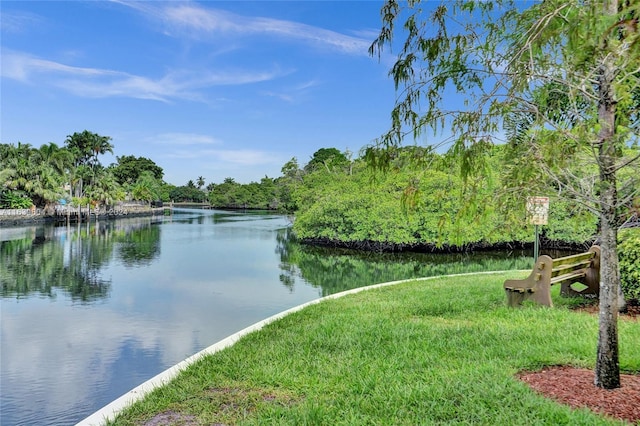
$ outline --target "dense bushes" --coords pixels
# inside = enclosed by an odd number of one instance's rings
[[[626,299],[640,299],[640,228],[622,230],[619,234],[619,241],[618,250],[622,288]]]
[[[527,194],[519,193],[509,199],[501,198],[500,157],[495,157],[495,163],[485,176],[463,183],[458,170],[444,157],[433,155],[429,167],[418,170],[399,165],[384,173],[375,173],[360,160],[352,162],[347,170],[318,168],[303,175],[301,182],[292,192],[297,208],[294,230],[298,238],[312,242],[320,242],[349,247],[373,247],[383,250],[410,249],[428,249],[462,250],[478,248],[532,244],[535,234],[533,225],[528,225],[525,208]],[[549,224],[541,228],[545,241],[555,245],[566,244],[579,245],[591,240],[596,232],[597,219],[580,204],[552,198]]]
[[[255,209],[278,209],[282,203],[280,201],[277,194],[279,189],[273,179],[266,176],[259,182],[252,182],[248,184],[242,184],[238,183],[232,178],[226,178],[223,183],[210,185],[209,190],[208,199],[211,205],[218,208]]]
[[[6,190],[4,191],[0,191],[0,208],[7,209],[23,209],[30,208],[33,204],[31,199],[22,192],[20,191],[14,191]]]

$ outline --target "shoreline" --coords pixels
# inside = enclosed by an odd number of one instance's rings
[[[533,248],[534,243],[527,241],[517,241],[493,243],[479,242],[466,244],[459,246],[445,244],[439,245],[432,243],[422,243],[408,244],[363,240],[365,241],[342,241],[325,238],[304,238],[297,240],[302,244],[313,246],[353,250],[364,252],[393,253],[425,253],[442,254],[483,252],[499,250],[528,250]],[[569,242],[545,239],[541,238],[540,245],[542,249],[554,251],[567,251],[576,252],[585,251],[592,245],[592,241],[578,242]]]
[[[53,223],[78,223],[78,216],[82,223],[98,220],[114,220],[119,218],[148,217],[165,216],[168,210],[171,215],[173,208],[206,208],[194,203],[172,203],[172,206],[154,207],[135,205],[128,205],[105,209],[91,210],[84,208],[71,210],[67,216],[67,210],[58,210],[52,214],[39,209],[34,212],[30,209],[12,210],[6,210],[0,209],[0,229],[4,228]],[[443,245],[439,246],[433,243],[407,244],[373,241],[341,241],[324,238],[305,238],[297,240],[302,244],[311,246],[353,250],[361,252],[400,253],[431,253],[436,254],[449,253],[467,253],[497,250],[527,250],[533,248],[533,242],[517,241],[488,244],[483,242],[466,244],[462,246]],[[588,241],[580,243],[549,240],[540,241],[541,248],[546,250],[578,252],[587,250],[592,244]],[[230,211],[244,209],[228,209]]]
[[[133,217],[164,216],[166,211],[172,212],[170,207],[159,207],[155,208],[149,207],[119,207],[111,209],[103,209],[89,212],[86,208],[79,210],[70,211],[69,214],[59,211],[53,214],[47,213],[40,211],[33,212],[29,210],[4,212],[0,209],[0,228],[17,227],[36,224],[59,223],[77,223],[80,217],[80,222],[88,222],[98,220],[113,220],[126,217]]]

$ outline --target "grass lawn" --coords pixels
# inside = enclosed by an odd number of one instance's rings
[[[370,290],[309,306],[246,336],[233,346],[195,362],[169,384],[154,391],[116,417],[111,425],[232,425],[400,425],[467,424],[490,425],[591,425],[622,424],[584,409],[574,410],[539,396],[514,377],[517,372],[561,364],[593,368],[596,358],[597,316],[569,310],[572,300],[561,299],[554,288],[554,308],[527,306],[520,309],[506,308],[503,280],[527,274],[512,272],[486,275],[444,277]],[[640,372],[640,322],[619,321],[620,367],[623,372]]]

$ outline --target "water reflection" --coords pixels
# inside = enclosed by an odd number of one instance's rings
[[[282,216],[228,214],[223,212],[186,211],[153,222],[149,219],[123,219],[68,227],[38,226],[0,229],[0,301],[1,305],[0,425],[34,425],[73,424],[149,378],[209,345],[268,316],[318,297],[318,290],[308,286],[301,286],[291,293],[279,283],[279,258],[274,251],[276,231],[288,225]]]
[[[91,301],[106,297],[110,287],[110,280],[101,277],[100,268],[111,255],[112,245],[108,238],[99,235],[91,238],[84,238],[80,233],[56,230],[52,228],[37,227],[28,231],[24,238],[0,242],[0,255],[2,266],[0,270],[1,297],[27,298],[32,292],[42,296],[55,297],[58,290],[62,290],[70,296],[73,301]]]
[[[119,236],[117,243],[117,255],[124,265],[128,267],[147,266],[160,256],[160,238],[161,226],[149,226],[131,227],[125,230],[123,234]]]
[[[290,235],[291,229],[281,229],[277,235],[277,251],[281,260],[280,266],[282,270],[280,280],[284,286],[292,290],[297,283],[309,284],[320,289],[323,296],[377,283],[431,276],[471,272],[527,269],[531,267],[532,261],[531,256],[522,251],[512,252],[491,252],[436,254],[414,253],[376,253],[303,245],[294,242]]]
[[[115,251],[124,264],[131,267],[147,265],[159,256],[160,248],[160,226],[152,226],[151,221],[115,221],[94,223],[86,226],[53,227],[45,224],[22,229],[21,235],[13,232],[12,238],[0,242],[0,296],[23,298],[35,293],[41,296],[56,297],[58,289],[70,296],[74,302],[89,302],[108,297],[112,280],[102,274],[102,269],[112,258]]]

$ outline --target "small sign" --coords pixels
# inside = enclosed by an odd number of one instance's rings
[[[548,220],[549,201],[549,197],[535,196],[537,197],[527,197],[527,204],[526,208],[529,216],[529,223],[536,225],[546,225]]]

